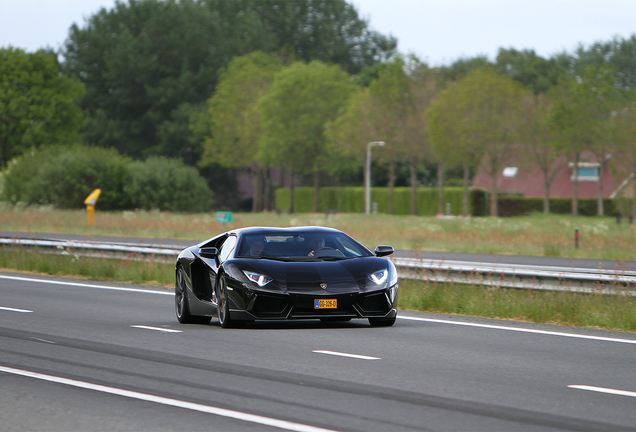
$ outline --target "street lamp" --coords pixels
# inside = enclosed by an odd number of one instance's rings
[[[365,177],[365,214],[370,214],[370,205],[371,197],[370,199],[371,177],[371,147],[376,146],[383,147],[386,143],[382,141],[375,141],[368,143],[367,148],[366,156]]]

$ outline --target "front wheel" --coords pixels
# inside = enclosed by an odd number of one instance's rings
[[[396,321],[396,317],[391,317],[393,318],[369,318],[368,320],[370,325],[374,327],[386,327],[394,325]]]
[[[179,266],[176,276],[175,291],[175,308],[178,321],[183,324],[206,324],[211,321],[211,317],[190,315],[187,298],[187,286],[185,280],[185,276],[183,268]]]
[[[217,314],[220,326],[223,328],[227,328],[231,327],[236,323],[231,319],[229,311],[228,292],[224,276],[221,276],[217,284],[216,288],[217,310]]]

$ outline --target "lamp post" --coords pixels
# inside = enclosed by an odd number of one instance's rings
[[[365,214],[370,214],[370,203],[371,199],[370,195],[371,189],[371,147],[376,146],[383,147],[386,143],[382,141],[375,141],[368,143],[367,148],[366,156],[365,177]]]

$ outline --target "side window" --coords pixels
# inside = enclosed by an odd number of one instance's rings
[[[220,261],[222,262],[226,261],[228,257],[233,250],[236,244],[237,240],[236,236],[229,236],[226,241],[222,245],[219,257]]]

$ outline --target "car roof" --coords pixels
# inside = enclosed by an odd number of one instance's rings
[[[285,228],[277,227],[249,227],[237,229],[227,233],[232,234],[242,235],[249,234],[278,234],[283,235],[291,233],[307,233],[311,232],[314,233],[318,232],[331,233],[340,233],[341,231],[331,228],[316,226],[305,226],[301,227],[289,227]]]

